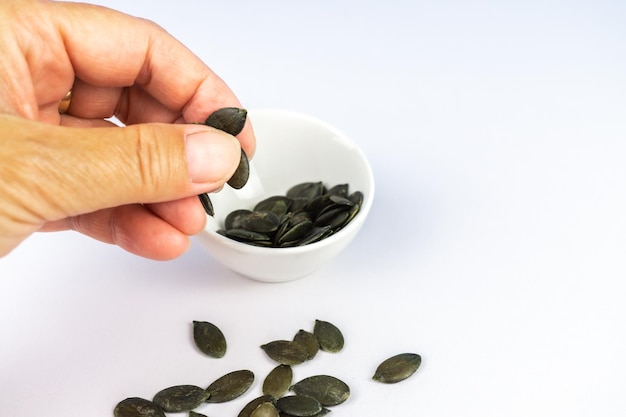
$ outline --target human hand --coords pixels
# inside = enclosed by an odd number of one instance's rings
[[[249,156],[254,154],[255,140],[251,125],[247,123],[237,140],[229,135],[202,125],[184,124],[203,120],[217,108],[242,106],[223,81],[187,49],[154,23],[97,6],[43,1],[3,0],[0,4],[0,50],[4,51],[0,65],[0,257],[8,253],[33,232],[71,229],[145,257],[162,260],[177,257],[189,247],[189,236],[202,230],[206,218],[196,194],[218,190],[237,168],[242,147]],[[59,114],[59,102],[71,88],[72,98],[66,114]],[[113,115],[127,126],[119,128],[107,120]]]

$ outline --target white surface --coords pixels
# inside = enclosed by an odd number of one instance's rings
[[[346,349],[338,355],[326,354],[296,371],[296,378],[323,371],[341,377],[352,387],[352,397],[332,413],[337,416],[568,416],[623,416],[626,411],[626,311],[624,280],[626,276],[626,101],[626,5],[617,1],[578,2],[552,1],[330,2],[133,2],[111,0],[101,2],[157,21],[201,56],[236,90],[246,106],[291,108],[324,119],[358,141],[370,159],[377,182],[377,193],[370,217],[356,240],[338,258],[308,278],[284,284],[265,284],[238,277],[195,247],[175,262],[159,263],[140,259],[73,233],[34,236],[0,262],[0,414],[7,416],[111,416],[114,404],[127,396],[150,396],[165,386],[181,383],[207,384],[228,370],[251,368],[258,378],[246,400],[259,393],[261,380],[272,367],[257,345],[311,327],[315,317],[333,321],[345,331]],[[423,355],[423,366],[411,380],[389,387],[368,380],[378,361],[400,351],[414,351]],[[210,320],[222,327],[229,341],[230,351],[220,361],[202,357],[191,345],[191,320]],[[242,402],[203,408],[210,417],[236,416]]]
[[[216,215],[208,218],[205,231],[196,236],[197,242],[216,259],[231,269],[247,277],[266,282],[283,282],[307,276],[336,257],[356,236],[361,229],[371,209],[375,196],[375,186],[372,170],[365,155],[353,140],[322,121],[296,112],[273,109],[259,109],[249,111],[249,117],[254,127],[257,140],[257,151],[250,165],[250,176],[245,187],[239,190],[226,187],[211,196]],[[313,244],[289,248],[269,248],[240,243],[216,233],[220,229],[224,229],[224,220],[232,211],[242,209],[253,209],[256,204],[268,197],[285,194],[292,186],[309,181],[320,181],[330,188],[337,185],[348,184],[350,193],[360,191],[364,197],[358,214],[340,232]]]

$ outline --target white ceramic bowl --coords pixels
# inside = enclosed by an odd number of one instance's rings
[[[215,211],[215,217],[208,217],[206,229],[197,236],[199,243],[216,259],[229,268],[252,279],[269,282],[279,282],[293,280],[308,275],[335,256],[349,244],[361,228],[370,210],[374,196],[374,180],[370,166],[365,156],[355,143],[337,130],[325,123],[308,116],[288,111],[266,109],[249,111],[257,139],[257,151],[251,162],[251,172],[249,182],[241,190],[235,190],[227,186],[220,191],[210,195]],[[348,183],[351,192],[359,190],[364,193],[364,201],[358,214],[351,222],[338,232],[318,242],[298,247],[282,248],[259,247],[237,242],[215,232],[223,226],[225,217],[235,209],[252,209],[257,202],[273,195],[284,195],[291,186],[308,181],[322,181],[327,187]]]

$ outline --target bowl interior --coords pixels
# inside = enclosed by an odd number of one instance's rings
[[[351,193],[358,190],[364,193],[364,202],[358,217],[368,212],[373,198],[373,177],[368,162],[360,149],[350,140],[330,126],[311,117],[295,113],[277,110],[251,110],[249,115],[254,127],[257,140],[257,152],[250,163],[251,173],[247,185],[238,191],[226,186],[219,192],[210,195],[215,211],[215,218],[208,217],[206,231],[213,232],[223,227],[225,217],[232,211],[238,209],[252,209],[256,203],[272,195],[284,195],[289,188],[299,183],[307,181],[321,181],[328,187],[339,184],[349,183]],[[266,248],[255,248],[270,251],[278,249]],[[239,244],[248,247],[251,245]],[[218,235],[222,239],[228,239]]]

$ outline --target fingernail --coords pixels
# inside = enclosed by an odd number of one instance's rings
[[[188,133],[185,137],[186,154],[190,179],[193,183],[204,183],[224,181],[228,179],[238,164],[240,157],[240,148],[237,140],[233,137],[222,132],[214,130],[201,130],[196,132]]]

